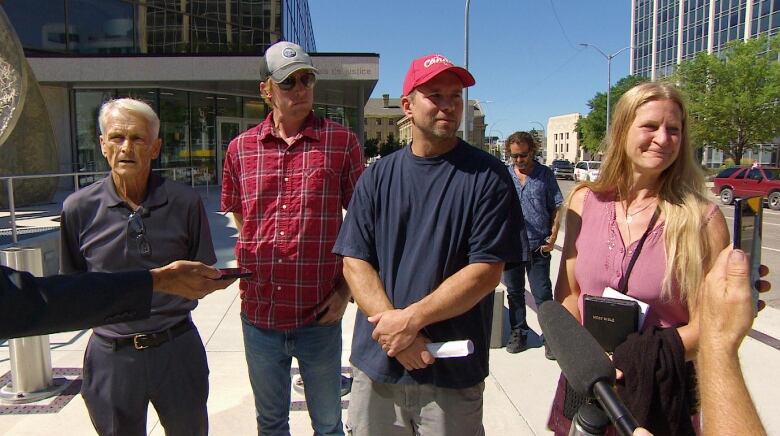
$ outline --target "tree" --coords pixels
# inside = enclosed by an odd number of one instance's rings
[[[588,107],[591,109],[588,115],[579,120],[576,128],[579,135],[582,139],[581,145],[591,153],[596,153],[600,150],[606,131],[606,105],[607,97],[606,92],[598,92],[588,103]],[[618,81],[611,89],[610,96],[610,107],[612,111],[616,103],[625,92],[638,84],[649,80],[638,76],[626,76]]]
[[[546,146],[545,142],[544,131],[535,129],[536,128],[532,128],[529,132],[529,133],[535,140],[538,147],[538,150],[540,153],[542,149]]]
[[[719,55],[701,53],[694,58],[679,65],[673,78],[686,96],[690,116],[693,121],[690,128],[691,138],[697,147],[708,145],[724,152],[726,157],[730,157],[738,164],[746,150],[757,148],[759,144],[769,143],[780,134],[780,65],[777,61],[780,47],[780,37],[770,38],[763,36],[746,41],[738,40],[728,44]]]
[[[400,143],[394,137],[393,133],[389,133],[386,142],[381,145],[379,149],[379,154],[383,157],[398,150],[402,148]]]
[[[376,138],[371,138],[366,140],[363,147],[364,149],[364,157],[369,158],[377,155],[378,151],[378,144],[379,140]]]

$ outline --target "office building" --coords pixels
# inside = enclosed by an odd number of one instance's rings
[[[564,159],[574,163],[583,160],[599,160],[599,157],[590,153],[581,146],[576,128],[578,122],[581,118],[581,114],[577,113],[570,113],[548,118],[546,134],[546,156],[543,162],[550,166],[553,160]]]
[[[405,115],[400,106],[400,98],[391,99],[389,94],[383,94],[382,98],[370,98],[367,102],[364,108],[364,130],[366,139],[377,139],[377,144],[381,144],[387,141],[391,134],[400,143],[398,123]]]
[[[630,72],[634,74],[654,80],[667,76],[673,72],[675,65],[694,56],[699,52],[717,53],[730,41],[739,39],[746,40],[763,34],[776,35],[780,30],[780,1],[776,0],[632,0]]]
[[[259,60],[268,46],[279,40],[295,41],[309,52],[319,73],[315,94],[315,112],[346,125],[363,137],[363,108],[377,81],[379,55],[372,54],[317,53],[307,0],[22,0],[0,2],[20,38],[28,61],[40,84],[58,143],[60,171],[100,171],[108,168],[98,142],[97,110],[106,99],[129,96],[147,101],[157,110],[161,120],[162,152],[153,167],[168,169],[168,177],[218,185],[221,181],[222,156],[230,140],[242,131],[260,122],[270,110],[259,97]],[[78,181],[81,185],[92,182],[94,176],[84,176]]]

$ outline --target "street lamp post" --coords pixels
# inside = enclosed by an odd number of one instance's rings
[[[606,127],[605,136],[609,133],[610,120],[611,92],[611,63],[612,59],[624,51],[630,48],[630,46],[625,47],[610,55],[609,55],[604,52],[598,47],[592,44],[586,43],[581,43],[578,45],[585,47],[591,47],[598,51],[607,61],[608,67],[608,77],[606,117]]]
[[[464,48],[464,68],[468,71],[468,58],[469,36],[469,12],[470,0],[465,0],[465,9]],[[463,140],[469,143],[469,135],[468,114],[469,110],[468,87],[464,88],[463,125]]]

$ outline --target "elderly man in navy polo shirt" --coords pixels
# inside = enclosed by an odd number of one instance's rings
[[[527,132],[515,132],[506,139],[505,150],[511,160],[508,168],[521,204],[531,253],[529,261],[508,269],[503,273],[503,281],[508,291],[509,313],[511,332],[506,348],[508,353],[518,353],[528,348],[527,336],[530,329],[526,321],[525,288],[525,277],[527,273],[531,291],[537,307],[544,302],[552,299],[552,290],[550,278],[550,260],[558,232],[560,219],[560,207],[563,202],[563,197],[553,173],[549,168],[536,162],[534,158],[538,148],[535,138]],[[545,345],[545,354],[548,359],[554,358]]]
[[[109,176],[69,196],[64,202],[61,223],[61,272],[115,272],[154,268],[178,259],[213,264],[216,260],[205,210],[197,192],[186,186],[166,180],[151,172],[151,162],[158,157],[161,145],[158,117],[146,103],[131,99],[118,99],[103,104],[99,116],[101,150],[112,170]],[[96,431],[102,435],[145,435],[148,402],[153,404],[167,435],[206,435],[208,430],[206,402],[208,394],[208,368],[204,346],[190,316],[198,302],[154,292],[150,317],[145,320],[117,323],[95,328],[85,353],[82,395]]]
[[[440,435],[483,435],[482,414],[484,380],[488,373],[488,358],[494,289],[506,264],[525,261],[527,245],[521,210],[505,168],[500,161],[456,137],[463,108],[462,88],[476,83],[471,74],[436,53],[413,60],[404,82],[401,105],[412,123],[412,144],[371,165],[359,180],[333,252],[344,256],[344,275],[361,311],[356,318],[351,360],[355,371],[347,422],[353,436],[401,434]],[[475,353],[463,357],[435,360],[425,347],[428,342],[472,340]]]

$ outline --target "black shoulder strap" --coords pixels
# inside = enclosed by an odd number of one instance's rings
[[[657,206],[646,230],[638,242],[635,250],[633,253],[629,263],[625,272],[621,278],[618,291],[626,295],[627,291],[628,279],[644,243],[651,231],[652,231],[660,213],[660,208]]]

